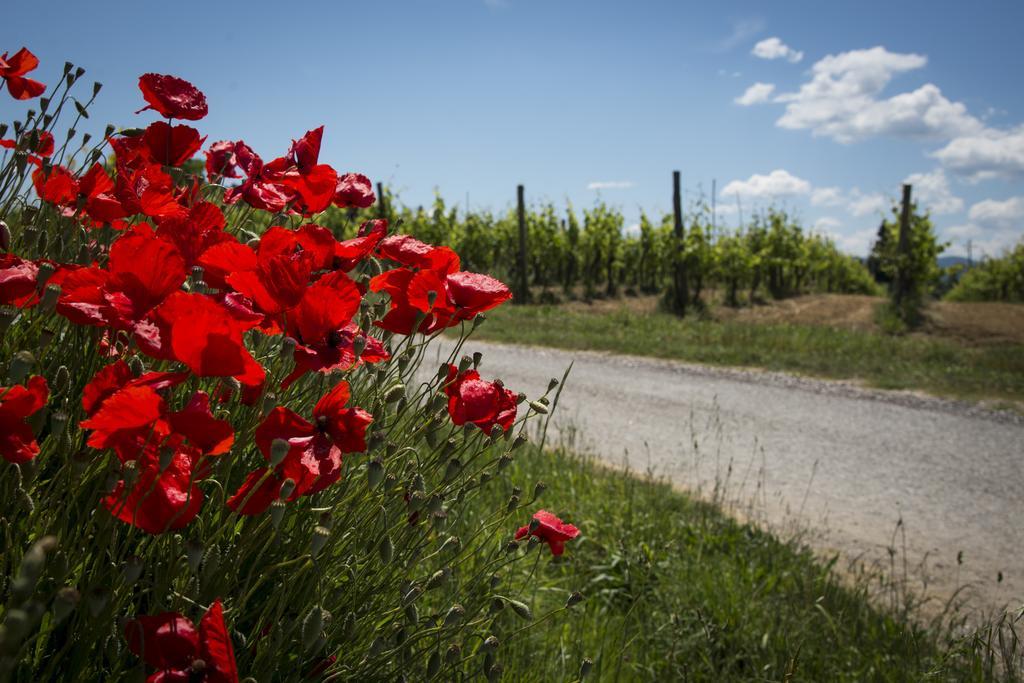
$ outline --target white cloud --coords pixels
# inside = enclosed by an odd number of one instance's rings
[[[722,196],[737,196],[755,198],[768,198],[806,194],[811,191],[811,184],[807,181],[793,175],[783,169],[777,169],[766,175],[754,174],[745,181],[735,180],[727,184],[722,191]]]
[[[868,49],[856,50],[825,57],[813,65],[811,80],[803,84],[797,92],[781,94],[775,100],[786,104],[786,110],[777,122],[778,126],[789,129],[810,129],[814,135],[830,137],[841,143],[848,143],[879,135],[919,138],[948,138],[980,132],[985,127],[978,119],[970,115],[963,103],[949,101],[934,84],[928,83],[915,90],[885,98],[879,96],[895,75],[922,68],[927,64],[927,57],[918,54],[889,52],[882,46]]]
[[[633,181],[623,180],[625,181],[593,181],[587,184],[587,190],[623,189],[633,188],[634,184]]]
[[[828,234],[842,226],[842,222],[835,218],[826,216],[820,218],[815,221],[814,226],[814,230]]]
[[[913,192],[921,206],[936,215],[962,212],[964,205],[963,200],[952,193],[946,175],[942,169],[937,169],[929,173],[915,173],[907,177],[903,182],[913,185]]]
[[[639,223],[634,223],[624,227],[623,232],[625,236],[630,236],[630,237],[639,235],[641,231],[641,227]]]
[[[1016,227],[1024,233],[1024,196],[1018,196],[1005,200],[986,199],[972,205],[968,213],[968,217],[972,221],[992,226],[1006,228]]]
[[[956,173],[975,181],[998,176],[1013,177],[1024,175],[1024,124],[1014,129],[1004,131],[988,128],[973,134],[959,136],[950,141],[946,146],[931,155],[936,158],[947,168]]]
[[[891,203],[889,199],[884,195],[880,193],[862,193],[858,188],[854,188],[850,193],[847,206],[847,209],[853,216],[860,217],[867,215],[881,213],[888,209]]]
[[[943,231],[941,235],[942,239],[954,242],[951,251],[966,254],[966,241],[971,241],[975,257],[983,256],[996,257],[1019,242],[1024,236],[1024,195],[1002,200],[986,199],[973,204],[968,211],[968,223],[953,226]]]
[[[811,195],[811,204],[817,206],[838,206],[843,205],[847,201],[844,197],[841,189],[837,187],[823,187],[814,189]]]
[[[742,106],[747,106],[768,101],[770,96],[775,88],[774,84],[757,82],[746,89],[742,95],[734,99],[734,102]]]
[[[795,50],[784,43],[777,37],[771,37],[757,43],[752,50],[751,54],[762,59],[772,60],[783,58],[792,63],[796,63],[802,60],[804,52]]]

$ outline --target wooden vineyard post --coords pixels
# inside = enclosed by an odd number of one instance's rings
[[[518,231],[519,235],[516,262],[516,290],[512,302],[522,304],[528,303],[530,298],[527,271],[527,228],[525,210],[524,187],[521,183],[517,188]]]
[[[681,201],[680,171],[673,171],[673,205],[674,227],[673,272],[671,289],[669,293],[668,302],[670,310],[677,315],[684,316],[688,297],[684,249],[685,245],[685,237],[682,214]]]
[[[378,181],[377,184],[378,212],[378,217],[384,219],[388,218],[388,213],[382,181]]]
[[[898,251],[896,281],[894,301],[897,309],[901,311],[912,286],[908,270],[911,257],[910,250],[910,218],[912,185],[903,183],[902,190],[902,199],[898,239]]]

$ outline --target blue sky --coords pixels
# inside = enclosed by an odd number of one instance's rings
[[[91,121],[126,126],[149,123],[153,115],[132,113],[143,105],[135,80],[146,71],[180,75],[205,90],[211,114],[197,126],[210,140],[243,138],[265,157],[275,157],[308,128],[326,124],[322,159],[342,171],[358,171],[394,185],[408,204],[430,203],[435,187],[448,199],[477,208],[505,209],[522,181],[530,198],[587,207],[599,198],[620,207],[633,224],[642,208],[654,216],[670,209],[672,169],[681,169],[687,200],[709,194],[716,179],[720,224],[775,203],[791,209],[853,253],[864,253],[890,200],[909,177],[956,255],[971,238],[976,253],[995,254],[1024,235],[1024,92],[1021,88],[1020,26],[1024,26],[1024,2],[760,2],[706,3],[576,0],[428,0],[396,2],[96,2],[48,2],[45,17],[34,3],[11,4],[0,27],[0,50],[32,49],[43,61],[37,78],[53,83],[68,59],[105,84]],[[0,96],[0,121],[20,114],[26,105]]]

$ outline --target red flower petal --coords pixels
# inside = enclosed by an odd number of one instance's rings
[[[207,666],[205,671],[207,680],[211,683],[237,683],[239,678],[232,641],[224,620],[221,601],[217,599],[199,622],[201,656]]]
[[[200,120],[208,114],[208,108],[205,95],[189,82],[174,76],[148,73],[139,78],[139,87],[148,105],[145,109],[151,108],[166,117],[188,120]]]
[[[205,454],[216,455],[229,452],[234,440],[234,432],[230,422],[215,418],[211,412],[209,396],[205,392],[197,391],[183,410],[170,413],[169,420],[172,428]]]
[[[153,616],[139,616],[125,624],[125,636],[130,650],[151,666],[162,669],[179,668],[188,668],[199,653],[199,634],[190,620],[176,613],[166,612]]]
[[[333,202],[337,206],[344,208],[354,207],[359,208],[367,208],[375,203],[375,197],[370,179],[364,175],[356,173],[347,173],[339,177]]]

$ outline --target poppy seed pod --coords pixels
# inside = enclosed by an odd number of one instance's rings
[[[491,651],[497,650],[500,644],[499,639],[493,635],[489,635],[485,640],[483,644],[484,648]]]
[[[60,365],[57,370],[51,387],[54,394],[62,394],[68,387],[70,383],[70,373],[66,365]]]
[[[499,458],[498,463],[498,469],[501,470],[505,469],[507,466],[513,462],[513,458],[510,454],[506,453]]]
[[[548,486],[542,481],[540,481],[535,484],[533,495],[533,499],[535,500],[541,496]]]
[[[285,458],[288,454],[290,449],[290,443],[286,440],[282,438],[274,438],[271,444],[271,449],[270,464],[274,467],[278,466]]]
[[[133,377],[137,378],[141,376],[146,369],[142,360],[139,356],[133,356],[128,359],[127,363]]]
[[[10,230],[6,222],[0,221],[0,251],[9,252],[11,247],[12,235]]]
[[[361,356],[366,346],[366,336],[358,335],[352,339],[352,350],[353,356],[357,358]]]
[[[519,448],[528,442],[528,437],[524,434],[520,433],[513,441],[509,451],[513,451]]]
[[[472,328],[475,329],[486,321],[486,317],[481,313],[476,316],[473,320]]]
[[[46,312],[52,312],[55,308],[62,290],[59,285],[53,284],[46,285],[46,287],[42,295],[41,300],[39,305],[39,309]]]
[[[444,476],[444,481],[449,481],[457,477],[462,468],[461,461],[457,458],[452,458],[447,464]]]
[[[571,593],[566,602],[565,607],[570,608],[584,600],[584,596],[580,592],[576,591]]]
[[[461,657],[461,647],[457,644],[454,643],[449,646],[445,656],[447,662],[451,665],[457,663]]]
[[[448,568],[444,568],[435,572],[427,581],[425,585],[426,590],[433,590],[442,586],[447,582],[450,570]]]
[[[313,558],[317,557],[325,545],[330,536],[330,530],[322,526],[316,526],[311,539],[311,554]]]
[[[308,650],[315,644],[322,634],[324,623],[324,613],[320,606],[314,606],[302,621],[302,638],[304,647]]]
[[[277,406],[277,395],[273,392],[268,392],[263,398],[261,409],[261,413],[263,417],[267,417],[272,410]]]
[[[468,356],[463,356],[460,360],[458,370],[460,374],[464,372],[469,368],[472,363],[472,358]]]
[[[472,360],[474,369],[478,368],[482,361],[483,355],[481,352],[478,351],[473,353]]]
[[[502,676],[503,672],[503,666],[499,663],[494,663],[487,671],[487,677],[488,683],[494,683],[500,680]]]
[[[550,411],[547,405],[539,401],[530,401],[529,405],[531,409],[540,414],[546,414]]]
[[[287,500],[291,496],[295,489],[296,483],[293,479],[287,477],[282,484],[279,493],[279,500]]]

